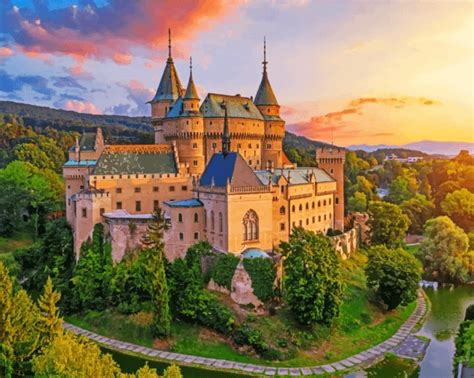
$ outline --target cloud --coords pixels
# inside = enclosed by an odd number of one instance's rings
[[[134,106],[127,104],[120,104],[107,108],[104,112],[108,113],[135,116],[149,115],[150,111],[150,105],[146,103],[151,100],[154,94],[154,90],[150,88],[146,88],[142,83],[136,80],[132,80],[125,84],[119,85],[126,90],[127,94],[127,98]]]
[[[440,101],[426,98],[424,97],[413,97],[406,96],[402,97],[388,97],[384,98],[368,97],[359,98],[351,101],[349,105],[354,107],[361,106],[367,104],[379,104],[399,108],[410,105],[424,105],[428,106],[433,105],[439,105],[442,103]]]
[[[77,88],[83,90],[87,89],[86,88],[78,83],[77,80],[72,77],[66,76],[57,77],[59,76],[54,76],[52,77],[51,77],[54,86],[58,88]]]
[[[168,0],[160,2],[153,0],[132,1],[126,0],[110,0],[106,5],[98,6],[91,0],[78,1],[78,5],[50,8],[47,1],[33,1],[33,6],[19,8],[10,0],[3,0],[0,9],[2,16],[0,32],[8,36],[17,46],[30,54],[62,54],[71,56],[79,62],[89,58],[101,59],[110,58],[120,64],[128,64],[132,61],[131,47],[143,47],[150,50],[166,44],[168,27],[172,28],[174,39],[188,37],[201,29],[208,28],[211,20],[220,18],[233,7],[223,0],[184,0],[180,1]]]
[[[92,102],[75,100],[66,100],[63,105],[64,110],[69,110],[78,112],[83,113],[97,114],[101,114],[100,110],[97,109],[97,108]]]
[[[361,127],[364,122],[361,118],[357,123],[354,117],[364,116],[363,107],[369,104],[388,106],[396,108],[402,108],[409,105],[418,106],[430,106],[442,104],[440,101],[423,97],[417,97],[403,96],[401,97],[363,97],[355,99],[349,102],[348,107],[342,110],[332,112],[322,115],[314,116],[307,120],[287,125],[288,130],[317,139],[327,140],[331,139],[335,136],[339,139],[355,137],[375,137],[392,136],[395,134],[389,132],[377,133],[371,133],[367,130]]]
[[[42,100],[49,100],[55,95],[56,91],[53,89],[48,87],[48,80],[42,76],[36,75],[24,75],[14,76],[9,74],[3,70],[0,70],[0,92],[2,92],[14,95],[25,87],[29,87],[35,92],[43,95]]]
[[[14,54],[14,52],[11,48],[7,47],[0,47],[0,60],[2,60],[8,58]]]

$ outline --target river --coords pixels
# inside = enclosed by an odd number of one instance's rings
[[[425,356],[420,366],[420,378],[445,378],[452,377],[453,359],[455,350],[454,341],[460,322],[464,320],[465,313],[466,309],[469,305],[474,304],[474,286],[462,286],[450,289],[445,288],[434,291],[430,289],[425,290],[431,302],[432,306],[431,311],[419,334],[430,338],[431,340]]]

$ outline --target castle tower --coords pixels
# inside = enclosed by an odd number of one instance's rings
[[[337,147],[322,147],[316,149],[316,161],[319,168],[323,169],[331,175],[336,180],[337,186],[335,196],[333,203],[334,207],[334,228],[343,231],[344,229],[344,173],[345,149]]]
[[[264,40],[263,76],[254,101],[255,104],[263,115],[265,125],[264,138],[262,142],[262,169],[282,167],[283,154],[282,150],[282,146],[285,130],[285,123],[280,117],[280,107],[278,103],[269,80],[267,71],[266,48],[266,41]]]
[[[163,136],[167,143],[176,142],[176,145],[180,161],[188,166],[188,173],[195,175],[200,175],[204,170],[205,165],[204,150],[204,122],[203,115],[200,111],[199,105],[200,99],[193,79],[192,70],[192,61],[190,58],[190,72],[189,79],[184,97],[180,97],[174,104],[172,108],[167,114],[163,122]]]
[[[152,124],[155,132],[155,143],[159,144],[166,143],[163,134],[163,119],[172,107],[175,102],[182,94],[182,86],[175,68],[171,53],[171,32],[169,28],[168,59],[154,98],[150,101],[151,107]]]

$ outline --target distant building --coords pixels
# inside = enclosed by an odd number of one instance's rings
[[[423,157],[417,156],[409,157],[405,158],[401,158],[396,155],[397,154],[392,153],[392,154],[387,155],[384,160],[385,161],[398,161],[402,162],[411,163],[423,160]]]
[[[342,230],[344,223],[344,170],[345,150],[337,147],[318,148],[316,152],[317,168],[295,167],[283,153],[282,144],[285,131],[285,122],[280,116],[280,108],[268,77],[265,50],[262,79],[254,99],[242,96],[209,93],[201,104],[194,81],[191,66],[187,88],[183,89],[173,62],[170,43],[168,59],[154,99],[150,100],[155,138],[155,145],[105,145],[100,128],[96,135],[84,134],[71,150],[63,171],[66,184],[67,218],[73,229],[75,250],[78,258],[81,244],[91,236],[94,225],[100,222],[104,223],[112,244],[114,261],[120,260],[127,250],[139,247],[154,209],[161,208],[170,227],[165,234],[165,251],[169,259],[184,255],[188,247],[201,240],[208,240],[216,251],[239,254],[249,249],[257,249],[269,252],[282,241],[288,240],[292,227],[301,227],[325,234],[331,228]]]

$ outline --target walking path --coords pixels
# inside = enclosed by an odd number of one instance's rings
[[[392,337],[381,343],[371,348],[340,361],[318,366],[300,367],[273,367],[262,365],[248,364],[219,359],[215,359],[169,352],[120,341],[102,336],[68,323],[64,323],[64,328],[76,334],[84,336],[111,349],[131,352],[142,355],[143,359],[150,358],[180,365],[194,365],[206,369],[214,369],[254,375],[281,376],[302,376],[340,373],[351,370],[364,368],[383,358],[385,352],[399,352],[404,349],[405,343],[408,348],[413,342],[411,334],[415,326],[424,316],[426,312],[426,306],[425,297],[420,293],[417,299],[416,309],[408,319]]]

